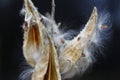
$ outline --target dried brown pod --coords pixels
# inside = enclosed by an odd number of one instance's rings
[[[59,71],[58,61],[56,50],[55,50],[53,42],[50,35],[49,35],[47,30],[41,21],[41,17],[38,12],[36,8],[34,6],[31,0],[24,0],[25,8],[26,12],[25,17],[25,21],[26,21],[28,25],[23,25],[28,27],[28,29],[24,31],[24,39],[23,50],[24,56],[27,61],[34,69],[34,70],[32,74],[32,80],[61,80],[61,79]]]
[[[84,51],[85,48],[87,48],[85,47],[89,45],[89,41],[91,38],[95,29],[97,21],[98,16],[96,7],[95,6],[91,16],[84,29],[72,40],[67,44],[63,50],[64,51],[61,51],[59,56],[60,68],[61,74],[65,75],[70,77],[71,76],[75,75],[74,71],[73,74],[72,73],[71,75],[67,73],[72,70],[74,68],[76,68],[77,63],[81,60],[82,54]]]

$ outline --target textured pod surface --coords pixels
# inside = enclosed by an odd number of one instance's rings
[[[59,57],[60,67],[61,74],[65,75],[69,77],[75,75],[75,73],[74,73],[70,75],[67,73],[71,70],[73,69],[71,68],[75,68],[77,69],[76,67],[78,66],[78,62],[80,61],[82,57],[88,57],[90,56],[86,54],[84,50],[88,45],[89,47],[89,40],[90,40],[93,33],[95,29],[97,21],[98,16],[97,14],[97,10],[95,7],[91,16],[84,29],[79,33],[77,37],[76,37],[67,44],[65,48],[61,52]],[[89,65],[89,61],[87,64]],[[88,59],[90,58],[85,58]],[[86,56],[83,56],[84,55]],[[66,75],[67,74],[69,75]]]
[[[47,29],[45,27],[42,23],[40,19],[41,19],[37,10],[34,6],[32,2],[30,1],[32,0],[24,0],[25,4],[26,13],[25,16],[25,24],[23,28],[25,29],[24,34],[24,41],[23,50],[25,58],[27,61],[34,69],[32,76],[32,80],[61,80],[60,74],[59,71],[58,60],[56,51],[54,47],[54,45],[50,37],[50,35],[48,35]]]

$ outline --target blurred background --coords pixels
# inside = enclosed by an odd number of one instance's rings
[[[104,57],[102,56],[97,57],[97,63],[94,64],[92,68],[92,70],[87,73],[82,77],[77,79],[74,78],[73,80],[120,80],[120,21],[120,0],[74,0],[55,0],[56,4],[56,13],[55,18],[57,22],[62,22],[64,26],[69,26],[68,29],[71,28],[76,29],[81,27],[79,26],[81,26],[86,23],[90,16],[93,8],[95,5],[98,9],[98,11],[101,11],[106,10],[110,13],[112,21],[112,29],[113,33],[110,45],[105,52],[105,56]],[[20,14],[20,10],[22,9],[23,5],[23,0],[0,0],[0,80],[17,80],[17,78],[20,73],[22,68],[21,65],[26,66],[28,65],[24,64],[24,61],[25,63],[22,53],[22,49],[23,33],[22,26],[24,17]],[[40,12],[45,15],[46,12],[50,12],[51,8],[51,0],[32,0],[37,7]]]

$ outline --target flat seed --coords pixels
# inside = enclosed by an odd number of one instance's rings
[[[108,28],[108,26],[106,25],[102,25],[101,28],[104,29]]]
[[[82,53],[82,57],[85,57],[85,55],[86,54]]]
[[[28,25],[27,21],[24,22],[25,27],[29,26]]]
[[[61,43],[64,44],[65,43],[64,39],[61,39]]]
[[[79,36],[77,40],[78,40],[79,42],[80,38]]]

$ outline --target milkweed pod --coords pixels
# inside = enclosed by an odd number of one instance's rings
[[[41,22],[41,16],[39,16],[39,12],[37,10],[34,6],[31,0],[24,0],[25,4],[26,13],[25,16],[25,23],[24,28],[26,28],[26,27],[28,28],[24,31],[24,35],[23,52],[24,56],[30,66],[32,66],[34,69],[32,76],[32,80],[61,80],[60,73],[59,74],[59,69],[57,54],[50,36],[49,35],[46,28],[45,29],[45,25]]]
[[[85,51],[86,48],[89,44],[89,40],[90,42],[91,36],[92,36],[96,26],[98,16],[96,7],[94,7],[92,14],[90,18],[84,28],[74,39],[69,42],[68,43],[63,50],[62,52],[61,50],[59,57],[60,67],[60,71],[63,76],[64,76],[63,78],[71,77],[77,73],[75,72],[80,72],[76,69],[84,69],[78,66],[81,64],[82,63],[83,66],[81,67],[85,67],[89,65],[89,60],[88,60],[89,58],[87,57],[91,56],[87,53],[86,52],[88,51]],[[69,74],[71,70],[72,71],[74,71],[70,74]],[[85,59],[85,61],[81,61],[84,59]],[[80,61],[81,63],[79,64]],[[83,55],[85,56],[82,56]]]

